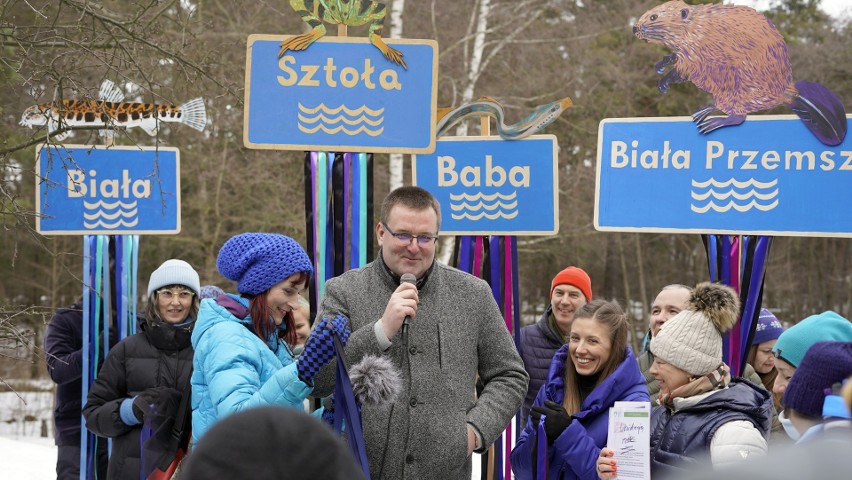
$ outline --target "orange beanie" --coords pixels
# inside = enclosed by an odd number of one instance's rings
[[[553,291],[557,285],[564,284],[572,285],[580,290],[584,295],[587,302],[592,301],[592,290],[590,277],[585,271],[577,267],[569,266],[560,272],[553,278],[551,286],[550,295],[552,297]]]

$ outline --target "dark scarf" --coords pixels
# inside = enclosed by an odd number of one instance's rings
[[[582,405],[585,400],[592,392],[596,386],[600,378],[601,373],[600,371],[592,375],[577,375],[577,386],[580,397],[580,405]]]
[[[176,325],[160,320],[156,321],[147,320],[141,324],[141,328],[151,344],[159,350],[170,351],[179,351],[191,346],[191,335],[195,322],[194,318],[180,324]]]
[[[399,285],[401,280],[401,276],[392,271],[383,260],[382,250],[380,249],[376,261],[381,265],[384,270],[391,278],[396,285]],[[418,290],[422,290],[435,266],[435,262],[433,258],[433,263],[421,277],[417,279],[416,286]]]

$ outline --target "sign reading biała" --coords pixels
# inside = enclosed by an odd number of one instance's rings
[[[73,145],[37,146],[36,213],[36,230],[44,234],[176,234],[180,232],[180,201],[179,152],[176,148],[160,147],[113,147]]]
[[[852,237],[852,216],[849,212],[852,196],[852,146],[849,139],[839,146],[831,147],[822,144],[807,130],[798,117],[786,116],[752,116],[742,125],[717,130],[708,135],[700,135],[690,118],[654,118],[604,119],[599,126],[595,227],[603,231],[622,231]]]
[[[434,154],[415,156],[412,169],[413,183],[431,192],[441,204],[441,235],[552,235],[558,231],[558,185],[557,181],[558,151],[556,137],[552,135],[534,135],[522,140],[504,140],[497,137],[449,137],[438,140]]]
[[[389,61],[365,38],[343,37],[324,37],[301,51],[288,51],[279,59],[280,42],[290,36],[252,35],[248,39],[246,73],[244,143],[248,148],[267,149],[348,151],[386,153],[431,153],[435,149],[438,55],[437,42],[429,40],[386,39],[386,43],[403,53],[407,69]]]

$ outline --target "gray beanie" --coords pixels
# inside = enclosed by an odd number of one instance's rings
[[[687,308],[663,324],[658,334],[652,338],[649,347],[652,353],[664,361],[694,376],[704,375],[716,369],[722,362],[722,334],[731,328],[736,321],[739,313],[739,300],[736,294],[731,288],[724,285],[705,282],[697,286],[693,292]]]
[[[147,292],[149,297],[156,290],[162,287],[175,284],[185,286],[194,291],[196,295],[200,295],[200,280],[198,274],[189,263],[178,259],[171,259],[166,261],[155,270],[151,274],[148,284]]]

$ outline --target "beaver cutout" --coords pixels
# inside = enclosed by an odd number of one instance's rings
[[[837,96],[823,85],[811,82],[793,82],[785,42],[773,24],[763,15],[750,7],[716,4],[688,5],[681,1],[670,1],[645,12],[633,27],[633,34],[640,39],[669,47],[673,52],[654,65],[657,73],[664,74],[657,85],[664,94],[671,84],[689,81],[713,96],[714,103],[700,108],[691,115],[702,135],[723,127],[742,124],[749,113],[785,105],[791,108],[822,143],[832,146],[840,144],[847,133],[847,121],[844,107]],[[727,116],[707,118],[716,110],[724,112]]]

